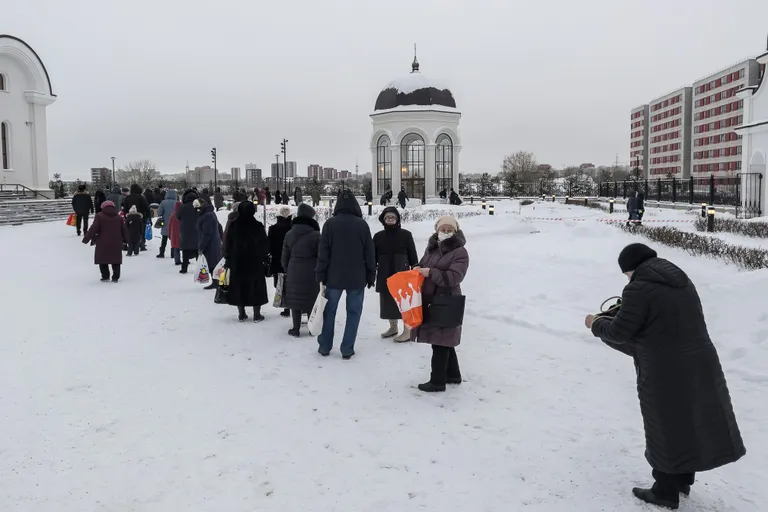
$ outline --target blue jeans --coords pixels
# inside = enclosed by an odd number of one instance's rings
[[[171,251],[171,255],[174,259],[175,264],[180,265],[182,261],[181,258],[181,250],[172,248]]]
[[[347,316],[345,329],[340,349],[343,356],[349,356],[354,355],[354,347],[363,308],[365,288],[355,290],[346,290],[346,304]],[[338,289],[326,288],[326,297],[328,301],[323,314],[323,329],[318,339],[319,351],[325,354],[330,353],[333,347],[335,328],[335,320],[339,303],[344,290]]]

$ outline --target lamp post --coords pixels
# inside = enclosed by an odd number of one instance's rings
[[[276,154],[275,156],[276,160],[276,167],[275,171],[276,175],[276,183],[278,191],[280,190],[280,179],[279,164],[280,154]],[[282,197],[282,192],[281,195]]]
[[[214,166],[214,193],[217,186],[217,151],[216,147],[213,147],[211,151],[212,159]]]
[[[116,182],[115,163],[116,157],[111,157],[112,163],[112,187],[114,187]]]
[[[281,143],[281,152],[283,156],[284,169],[283,172],[283,182],[284,192],[287,192],[287,145],[288,139],[283,139]]]

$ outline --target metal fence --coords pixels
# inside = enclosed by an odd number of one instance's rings
[[[667,179],[648,179],[636,181],[631,180],[608,182],[602,182],[598,184],[598,196],[608,198],[627,198],[636,191],[642,192],[646,200],[662,202],[717,205],[730,206],[735,206],[739,217],[744,218],[758,217],[762,215],[761,207],[762,195],[762,173],[740,173],[735,178],[731,178],[725,183],[718,183],[713,174],[709,178]]]

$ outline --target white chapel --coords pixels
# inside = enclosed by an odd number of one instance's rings
[[[56,101],[56,96],[53,92],[49,75],[40,57],[26,42],[13,36],[0,34],[0,183],[7,184],[22,185],[34,191],[44,191],[49,189],[46,107]]]
[[[371,118],[373,127],[371,140],[372,164],[372,184],[373,194],[376,199],[391,189],[395,198],[401,188],[405,189],[412,204],[416,202],[424,203],[436,199],[442,190],[458,189],[459,175],[459,156],[461,149],[459,130],[460,113],[450,89],[427,78],[420,72],[420,64],[414,54],[411,73],[388,84],[378,95]]]

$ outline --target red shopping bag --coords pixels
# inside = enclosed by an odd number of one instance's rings
[[[395,274],[387,279],[387,286],[390,293],[396,302],[401,313],[404,324],[409,328],[413,329],[420,326],[423,321],[422,298],[421,291],[424,278],[416,269]]]
[[[75,227],[77,223],[76,216],[77,215],[73,213],[71,214],[70,214],[67,220],[67,225],[70,226]]]

